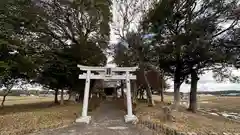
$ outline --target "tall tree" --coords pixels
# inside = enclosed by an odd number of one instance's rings
[[[138,48],[142,47],[141,45],[137,45],[137,42],[143,45],[142,40],[141,33],[136,33],[139,29],[139,23],[142,18],[142,16],[150,6],[153,1],[151,0],[142,0],[138,1],[124,0],[115,0],[114,3],[115,3],[116,15],[115,22],[113,25],[113,31],[117,38],[119,38],[121,42],[119,43],[125,45],[125,47],[123,46],[120,48],[118,44],[117,53],[115,59],[116,62],[119,62],[124,59],[119,59],[120,57],[118,56],[123,55],[125,55],[129,53],[130,53],[131,57],[131,58],[127,60],[125,56],[125,60],[121,62],[121,64],[127,64],[124,66],[126,66],[133,62],[135,65],[139,65],[140,70],[139,71],[143,72],[145,80],[145,81],[147,85],[146,89],[147,89],[149,105],[154,105],[154,103],[152,99],[152,94],[149,82],[147,77],[146,76],[146,72],[147,68],[143,63],[143,58],[141,50]],[[134,60],[132,53],[136,53],[135,58],[139,57],[141,59],[136,59]],[[127,47],[129,51],[125,51],[125,53],[120,53],[120,51],[124,51]],[[134,38],[138,38],[135,41]],[[126,62],[130,60],[132,62]]]
[[[150,10],[143,25],[145,31],[155,34],[154,39],[154,45],[153,47],[157,58],[153,59],[166,72],[173,76],[174,80],[174,100],[176,108],[179,104],[180,99],[179,90],[181,85],[190,73],[192,78],[190,105],[189,109],[195,112],[196,108],[196,94],[198,74],[217,63],[225,62],[225,57],[220,56],[221,48],[217,47],[218,42],[216,40],[221,34],[234,27],[237,23],[237,18],[231,17],[232,9],[236,8],[237,4],[236,0],[228,1],[223,0],[221,1],[212,0],[212,1],[182,0],[177,1],[159,1],[152,10]],[[230,26],[226,28],[222,27],[223,22],[230,22]]]
[[[126,39],[126,35],[132,32],[136,32],[138,29],[139,23],[142,18],[143,15],[151,5],[154,1],[155,0],[140,0],[136,1],[128,0],[113,0],[113,11],[115,14],[115,18],[113,18],[112,29],[113,27],[113,32],[116,37],[121,40],[125,40]]]
[[[141,68],[136,72],[137,76],[137,83],[139,88],[141,84],[142,85],[141,87],[146,89],[148,101],[149,105],[154,105],[153,99],[152,96],[152,88],[160,90],[162,90],[160,85],[161,81],[165,82],[161,73],[160,70],[156,69],[150,65],[150,67],[148,63],[150,57],[151,59],[151,56],[149,52],[151,50],[149,45],[148,44],[147,40],[144,35],[141,35],[140,33],[136,33],[132,32],[134,33],[129,33],[126,37],[126,42],[121,42],[116,46],[115,51],[114,59],[116,64],[120,66],[132,66],[137,65]]]
[[[6,97],[9,93],[13,87],[17,82],[21,81],[26,80],[29,82],[35,77],[35,73],[34,72],[35,68],[34,61],[32,61],[31,57],[28,56],[24,54],[22,50],[19,53],[16,49],[18,48],[12,48],[13,45],[10,43],[6,41],[0,43],[0,61],[2,61],[8,66],[1,66],[0,69],[1,76],[0,77],[1,87],[5,87],[3,99],[1,105],[2,106],[4,106],[4,104]],[[0,40],[9,40],[7,39],[1,38]]]
[[[109,22],[111,21],[112,15],[110,11],[111,5],[111,0],[98,0],[94,1],[76,0],[69,1],[61,0],[53,0],[47,1],[43,0],[39,1],[25,0],[15,0],[17,1],[10,0],[7,9],[11,10],[5,13],[8,17],[3,16],[9,21],[5,24],[11,24],[15,26],[20,26],[18,36],[26,43],[23,49],[28,52],[26,53],[32,56],[38,65],[37,67],[38,78],[35,80],[40,83],[53,89],[62,88],[60,89],[66,88],[83,93],[81,87],[84,86],[82,81],[78,80],[79,69],[77,68],[77,64],[91,65],[93,66],[106,64],[106,58],[104,54],[105,48],[107,47],[109,40],[109,31],[110,33]],[[18,13],[24,13],[17,17]],[[8,18],[13,18],[11,22]],[[16,23],[19,25],[14,25]]]
[[[0,8],[0,64],[1,62],[0,71],[0,78],[1,86],[5,87],[3,99],[1,105],[4,106],[4,103],[6,99],[6,97],[9,93],[14,85],[19,81],[27,80],[28,82],[35,77],[35,70],[36,68],[34,59],[29,55],[27,50],[25,49],[26,45],[26,40],[22,37],[26,36],[23,29],[22,30],[22,25],[21,20],[22,20],[26,19],[22,17],[25,13],[24,10],[26,6],[21,6],[23,3],[23,5],[28,3],[29,2],[20,1],[16,1],[11,0],[7,1],[1,1]]]

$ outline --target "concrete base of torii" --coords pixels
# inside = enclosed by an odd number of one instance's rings
[[[124,119],[126,123],[137,121],[138,121],[138,118],[134,115],[129,116],[131,115],[126,115],[125,114]]]
[[[89,124],[91,120],[91,116],[82,116],[76,119],[76,123],[84,123]]]

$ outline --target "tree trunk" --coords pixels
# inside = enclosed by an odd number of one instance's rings
[[[132,85],[133,89],[133,97],[132,95],[133,99],[133,102],[136,102],[137,100],[137,88],[136,81],[133,81]]]
[[[145,89],[141,88],[140,93],[140,99],[143,100],[144,100],[144,95]]]
[[[161,102],[164,102],[164,78],[163,77],[164,73],[162,71],[161,82],[161,89],[160,93],[161,97]]]
[[[147,86],[146,90],[148,101],[148,105],[150,106],[154,106],[154,104],[155,106],[154,101],[152,97],[152,94],[149,82],[147,76],[146,72],[144,71],[143,70],[144,74],[144,81],[146,82]]]
[[[162,88],[160,92],[161,98],[161,102],[164,102],[164,97],[163,90]]]
[[[72,101],[76,102],[77,101],[76,96],[77,98],[76,94],[77,96],[76,92],[71,90],[69,94],[69,96],[68,101]]]
[[[3,96],[2,103],[1,102],[1,107],[4,107],[4,104],[7,96],[10,92],[13,86],[12,84],[11,86],[7,87],[7,91],[6,92]]]
[[[72,97],[72,91],[69,91],[69,94],[68,101],[70,101]]]
[[[139,99],[139,94],[140,96],[139,91],[139,89],[135,90],[137,91],[136,94],[136,98]]]
[[[4,107],[4,103],[6,99],[6,95],[7,97],[6,93],[3,97],[1,105],[1,107]]]
[[[54,103],[56,104],[60,103],[58,101],[58,94],[59,90],[57,88],[55,91],[55,96]]]
[[[121,98],[123,98],[124,94],[124,85],[122,79],[121,81]]]
[[[181,85],[180,78],[179,74],[175,73],[174,78],[174,104],[173,108],[177,110],[180,103],[180,87]]]
[[[72,95],[70,94],[69,93],[68,101],[70,101],[72,99]]]
[[[63,98],[64,94],[64,90],[62,88],[61,93],[61,99],[60,104],[63,105],[64,103],[64,96]]]
[[[5,94],[4,94],[1,105],[1,107],[4,107],[4,104],[7,96],[10,91],[9,91]]]
[[[194,113],[196,113],[197,109],[197,84],[199,79],[197,74],[196,71],[192,71],[191,74],[191,82],[190,97],[189,102],[190,102],[188,110]]]
[[[83,102],[84,95],[84,91],[81,91],[77,94],[79,94],[78,99],[79,102]]]
[[[93,88],[90,88],[89,91],[89,98],[88,96],[89,102],[92,96]]]

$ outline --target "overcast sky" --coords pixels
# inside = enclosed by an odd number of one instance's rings
[[[217,82],[212,76],[214,74],[210,71],[206,73],[205,74],[200,76],[200,79],[198,83],[198,91],[213,91],[230,90],[239,90],[240,92],[240,84],[234,83],[232,83],[228,81],[222,82],[221,83]],[[183,84],[181,87],[181,91],[184,92],[189,92],[190,90],[190,85],[186,84]],[[168,83],[171,84],[171,88],[167,91],[173,91],[173,81],[171,80],[169,80]]]

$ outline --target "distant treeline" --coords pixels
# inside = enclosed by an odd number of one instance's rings
[[[208,94],[217,95],[221,95],[234,94],[232,93],[237,94],[239,95],[240,93],[240,91],[236,90],[228,90],[226,91],[210,91],[198,92],[198,94]]]
[[[236,90],[228,90],[224,91],[199,91],[198,94],[204,94],[219,95],[223,95],[234,94],[238,94],[236,95],[240,96],[240,91]],[[165,95],[173,95],[173,92],[165,92]],[[182,94],[181,91],[180,94]]]
[[[13,90],[7,95],[9,96],[13,96],[28,95],[33,95],[37,96],[43,94],[47,94],[54,95],[54,91],[44,90],[41,91],[37,90]],[[0,91],[0,96],[3,96],[4,95],[4,91]]]

